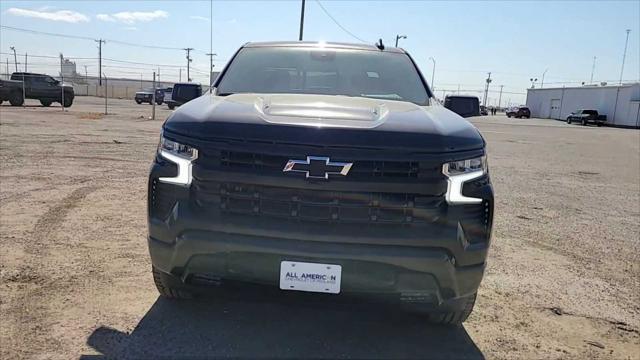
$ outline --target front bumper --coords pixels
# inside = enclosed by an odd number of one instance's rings
[[[278,288],[281,261],[296,261],[340,265],[342,269],[341,294],[393,297],[404,302],[428,304],[438,307],[455,307],[458,300],[474,294],[480,285],[490,242],[493,207],[493,193],[488,176],[466,183],[463,189],[464,195],[483,198],[483,204],[445,206],[443,217],[432,223],[419,226],[363,226],[359,224],[338,224],[280,220],[267,217],[225,213],[220,207],[203,209],[198,207],[194,188],[158,183],[157,178],[175,175],[176,169],[169,163],[157,158],[151,170],[149,185],[149,233],[148,242],[152,263],[157,269],[178,279],[185,284],[219,284],[227,281],[260,284]],[[168,204],[162,212],[158,210],[158,204]],[[479,223],[485,224],[482,231],[478,231]]]

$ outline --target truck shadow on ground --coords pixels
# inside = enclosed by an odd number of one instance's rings
[[[287,294],[285,301],[246,298],[231,300],[224,300],[208,298],[190,301],[175,301],[158,298],[133,331],[129,334],[107,327],[99,327],[87,338],[87,344],[102,355],[84,355],[81,359],[110,358],[326,358],[431,359],[438,358],[461,359],[484,359],[483,355],[463,327],[447,327],[428,325],[423,317],[413,314],[395,311],[381,306],[352,303],[333,303],[310,301],[306,298],[298,299]]]

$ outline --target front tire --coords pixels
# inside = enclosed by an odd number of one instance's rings
[[[588,123],[586,119],[585,121],[584,118],[581,123],[583,127],[584,126],[587,126]]]
[[[474,307],[477,296],[477,292],[472,295],[464,300],[463,307],[460,311],[440,312],[436,312],[429,315],[429,321],[436,324],[452,326],[460,326],[469,316],[472,312]]]
[[[174,104],[168,104],[169,109],[172,110],[176,107],[175,106]]]
[[[40,102],[43,107],[49,107],[52,103],[53,102],[49,100],[45,100],[41,99]]]
[[[9,103],[13,106],[22,106],[24,103],[24,99],[21,93],[17,91],[15,91],[11,93],[9,99]]]
[[[168,274],[162,272],[154,267],[152,267],[152,273],[155,285],[160,295],[165,298],[170,299],[190,299],[194,297],[190,292],[175,285],[179,280]]]
[[[571,124],[572,122],[571,118],[569,117],[568,117],[566,122],[568,123],[566,124]]]
[[[136,99],[135,102],[139,105],[143,102],[138,99]]]

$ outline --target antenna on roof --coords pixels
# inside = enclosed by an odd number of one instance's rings
[[[378,43],[376,43],[376,47],[380,50],[384,50],[385,48],[384,43],[383,45],[382,39],[379,39]]]

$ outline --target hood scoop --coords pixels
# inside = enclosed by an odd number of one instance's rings
[[[374,128],[384,123],[389,113],[387,106],[379,101],[372,99],[359,98],[342,96],[310,95],[275,95],[257,97],[254,104],[256,109],[264,120],[270,123],[278,124],[328,127]]]

